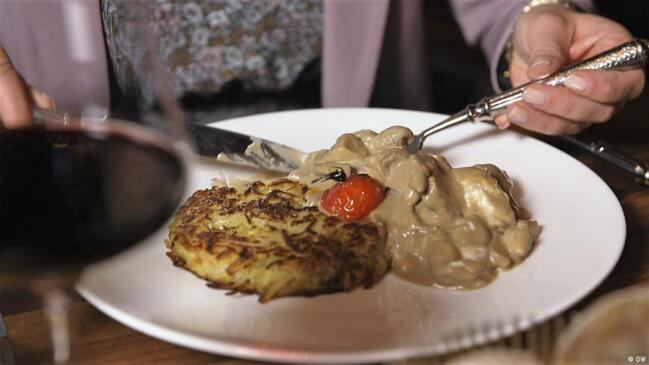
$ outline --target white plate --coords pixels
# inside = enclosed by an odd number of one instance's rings
[[[617,262],[625,241],[625,220],[619,203],[607,185],[589,169],[563,152],[531,138],[511,132],[501,132],[487,125],[466,125],[439,133],[426,143],[446,155],[453,166],[491,162],[507,171],[519,187],[517,192],[521,202],[544,227],[533,254],[522,265],[502,274],[492,285],[473,291],[453,291],[419,286],[389,275],[372,289],[306,298],[284,298],[259,305],[256,296],[226,296],[224,291],[205,288],[205,283],[187,272],[172,266],[163,246],[166,229],[159,231],[142,244],[115,258],[89,267],[78,285],[79,292],[92,304],[121,323],[154,337],[194,349],[243,358],[300,363],[344,363],[377,362],[445,352],[509,334],[556,314],[582,298],[604,279]],[[403,124],[418,132],[444,116],[426,113],[375,109],[331,109],[276,113],[242,118],[219,123],[220,127],[260,136],[308,151],[329,147],[341,133],[367,128],[379,130],[394,124]],[[209,186],[211,177],[243,173],[218,165],[196,162],[190,169],[190,191]],[[481,331],[489,325],[491,331]]]

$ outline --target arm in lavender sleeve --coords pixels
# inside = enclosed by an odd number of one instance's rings
[[[450,0],[451,6],[465,38],[471,44],[479,44],[488,60],[492,85],[495,90],[500,91],[497,83],[496,68],[499,59],[511,34],[514,25],[523,8],[528,4],[530,0]],[[574,4],[584,11],[590,12],[594,11],[594,6],[591,0],[571,0]]]

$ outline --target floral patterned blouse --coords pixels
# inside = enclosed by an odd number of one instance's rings
[[[235,80],[245,92],[266,94],[286,90],[293,86],[305,69],[320,58],[322,37],[322,4],[320,0],[147,0],[154,22],[154,29],[160,39],[159,52],[166,70],[170,73],[174,91],[178,98],[188,94],[215,95],[225,92]],[[153,80],[147,78],[144,50],[140,49],[131,42],[129,33],[123,25],[131,15],[133,0],[102,0],[101,8],[107,46],[112,66],[112,75],[122,93],[153,101]]]

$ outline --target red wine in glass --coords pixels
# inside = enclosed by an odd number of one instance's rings
[[[0,267],[37,275],[46,270],[74,269],[117,253],[139,242],[161,226],[173,213],[183,193],[184,173],[182,160],[176,152],[160,138],[154,138],[141,128],[111,121],[100,128],[86,128],[81,125],[34,127],[0,132]]]

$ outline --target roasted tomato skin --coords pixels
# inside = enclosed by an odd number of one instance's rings
[[[359,220],[365,217],[380,204],[384,197],[384,189],[377,181],[366,175],[352,175],[346,181],[338,183],[323,193],[320,200],[320,204],[322,209],[344,221],[352,221]]]

